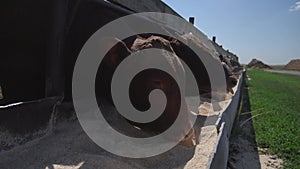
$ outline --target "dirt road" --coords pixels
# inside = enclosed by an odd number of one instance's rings
[[[296,71],[284,70],[265,70],[265,71],[273,73],[278,73],[282,74],[295,75],[300,76],[300,71]]]

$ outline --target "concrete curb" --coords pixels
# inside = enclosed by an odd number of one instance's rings
[[[215,150],[212,155],[207,168],[210,169],[222,169],[227,168],[227,163],[229,155],[229,140],[232,129],[235,119],[236,115],[237,115],[240,103],[240,98],[242,89],[243,79],[245,74],[243,70],[238,81],[237,88],[236,92],[235,93],[227,106],[224,110],[224,111],[220,113],[219,117],[216,123],[217,129],[219,134],[218,136],[218,140],[215,146]]]

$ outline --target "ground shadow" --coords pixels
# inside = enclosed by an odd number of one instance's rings
[[[251,112],[251,107],[250,103],[248,90],[248,86],[245,79],[243,79],[242,94],[241,103],[241,107],[233,128],[230,139],[230,145],[228,165],[227,169],[260,169],[261,167],[259,156],[258,149],[256,141]]]

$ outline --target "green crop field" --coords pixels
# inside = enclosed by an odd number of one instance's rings
[[[291,76],[265,72],[261,70],[248,70],[247,73],[251,79],[247,81],[249,88],[250,101],[257,143],[260,148],[265,148],[267,153],[273,154],[283,159],[284,163],[284,168],[299,169],[300,167],[300,76]]]

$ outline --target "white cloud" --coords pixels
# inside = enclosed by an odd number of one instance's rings
[[[295,11],[300,10],[300,1],[297,2],[292,6],[289,8],[290,13],[291,12]]]

